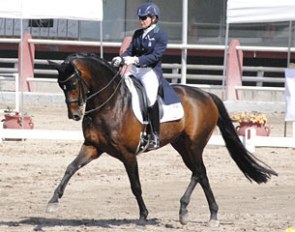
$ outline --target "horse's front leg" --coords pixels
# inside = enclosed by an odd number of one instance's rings
[[[142,197],[142,193],[141,186],[139,178],[138,167],[136,156],[133,154],[132,154],[124,161],[124,165],[128,174],[129,180],[130,180],[131,188],[133,193],[136,198],[139,208],[140,213],[139,224],[144,225],[146,222],[148,214],[148,211],[146,207]]]
[[[73,174],[78,170],[93,160],[97,158],[101,155],[94,146],[82,145],[82,146],[78,155],[68,166],[64,175],[60,183],[57,188],[56,188],[52,197],[48,203],[47,210],[47,212],[54,212],[58,210],[58,203],[59,199],[63,196],[65,188]]]

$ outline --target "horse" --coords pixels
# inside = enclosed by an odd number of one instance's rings
[[[128,175],[132,192],[136,199],[139,209],[139,225],[147,222],[148,211],[143,199],[141,185],[138,171],[137,152],[142,125],[133,113],[131,103],[131,94],[120,72],[104,59],[100,58],[93,54],[82,54],[71,54],[60,64],[53,64],[58,71],[58,83],[64,94],[67,107],[68,118],[77,121],[82,119],[82,125],[84,140],[78,155],[68,166],[63,177],[48,203],[47,212],[53,212],[57,210],[59,200],[63,195],[67,184],[72,176],[81,168],[90,162],[100,157],[102,153],[106,153],[122,162]],[[218,126],[230,155],[241,171],[250,182],[265,183],[273,176],[277,176],[277,173],[247,150],[238,136],[231,119],[221,99],[212,93],[207,92],[198,88],[180,84],[173,84],[172,87],[179,97],[185,113],[181,119],[160,124],[160,147],[170,144],[180,154],[185,165],[191,172],[190,182],[188,186],[180,200],[179,218],[180,224],[186,224],[188,220],[188,206],[193,190],[199,182],[208,202],[210,214],[209,223],[218,225],[218,206],[209,182],[202,156],[205,147],[214,130]]]

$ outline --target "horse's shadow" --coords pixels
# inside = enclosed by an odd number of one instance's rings
[[[30,225],[34,226],[34,231],[42,231],[42,228],[49,227],[47,228],[58,226],[69,226],[73,227],[82,226],[93,227],[110,228],[118,226],[130,225],[131,224],[140,226],[139,225],[141,224],[138,224],[138,220],[134,219],[98,219],[100,220],[92,219],[63,219],[53,218],[35,217],[31,217],[26,219],[18,221],[0,221],[0,226],[5,225],[9,227],[17,227],[22,225]],[[147,225],[156,225],[160,224],[159,220],[155,218],[151,219],[150,219],[144,224]]]

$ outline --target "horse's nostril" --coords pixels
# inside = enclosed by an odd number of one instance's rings
[[[80,115],[77,114],[73,114],[72,117],[73,120],[77,121],[81,119]]]
[[[69,113],[68,118],[71,119],[75,120],[76,121],[80,120],[81,118],[80,114],[75,113],[73,114]]]

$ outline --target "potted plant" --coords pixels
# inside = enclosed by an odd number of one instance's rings
[[[34,124],[31,116],[26,113],[15,112],[8,108],[8,109],[4,111],[4,119],[2,119],[4,129],[32,129],[34,128]]]
[[[242,112],[234,113],[231,117],[231,118],[234,122],[238,122],[239,124],[236,128],[238,135],[245,136],[245,130],[250,127],[255,128],[256,130],[256,135],[261,136],[269,136],[270,132],[270,128],[266,126],[267,118],[267,117],[264,113],[256,112],[258,111],[254,111],[250,112]]]

